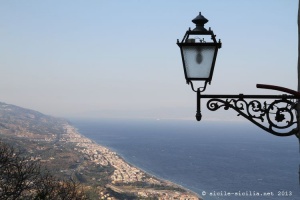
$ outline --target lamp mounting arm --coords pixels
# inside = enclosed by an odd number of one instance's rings
[[[238,113],[238,116],[242,116],[250,121],[262,129],[274,135],[279,136],[287,136],[296,135],[298,131],[297,125],[298,119],[297,105],[300,98],[300,93],[293,90],[277,86],[267,85],[261,84],[257,84],[258,88],[270,89],[282,91],[293,95],[282,94],[284,95],[246,95],[242,94],[236,95],[205,95],[198,93],[196,98],[203,99],[209,99],[206,104],[209,111],[215,111],[223,107],[225,111],[230,108],[234,110]],[[200,103],[197,99],[197,104]],[[198,104],[197,108],[201,106]]]

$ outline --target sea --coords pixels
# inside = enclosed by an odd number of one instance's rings
[[[205,200],[266,200],[270,199],[281,200],[300,200],[299,166],[299,141],[295,136],[283,137],[275,136],[260,129],[249,122],[196,121],[188,120],[114,119],[72,119],[71,122],[81,134],[116,152],[129,163],[156,177],[174,182],[198,194]]]

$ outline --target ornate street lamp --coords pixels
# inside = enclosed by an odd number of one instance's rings
[[[281,91],[290,94],[276,95],[245,95],[241,94],[237,95],[204,95],[200,93],[206,90],[207,83],[211,83],[218,50],[221,46],[221,42],[216,40],[216,36],[210,28],[208,30],[204,28],[204,24],[209,21],[200,13],[192,22],[196,24],[196,28],[192,30],[190,28],[184,36],[181,42],[177,39],[177,44],[180,48],[186,82],[191,85],[193,91],[197,92],[197,109],[196,118],[199,122],[202,118],[200,106],[200,100],[205,98],[209,99],[207,103],[207,108],[212,111],[215,111],[221,108],[227,110],[230,108],[236,111],[239,115],[244,117],[259,127],[268,132],[277,136],[289,136],[295,134],[298,138],[298,120],[297,105],[300,98],[300,93],[293,90],[277,86],[269,85],[257,84],[257,88],[269,89]],[[195,90],[194,82],[200,82],[203,84]],[[261,102],[257,99],[265,99],[265,102]],[[271,98],[274,102],[269,102]],[[246,101],[246,99],[250,99],[250,101]]]
[[[185,77],[187,84],[191,84],[192,89],[195,91],[192,81],[204,81],[204,86],[197,89],[203,92],[206,88],[207,83],[210,84],[213,74],[216,59],[219,47],[221,49],[221,44],[220,39],[217,43],[216,37],[211,29],[208,30],[204,28],[204,24],[208,22],[208,21],[200,12],[199,15],[191,21],[197,25],[193,30],[189,29],[184,36],[180,43],[178,39],[176,44],[180,47]],[[212,40],[208,41],[207,39]]]

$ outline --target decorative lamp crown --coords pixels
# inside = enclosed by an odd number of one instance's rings
[[[205,25],[208,21],[201,13],[201,11],[198,16],[191,21],[196,25],[196,28],[193,29],[193,31],[207,31],[204,27],[204,23]]]
[[[177,44],[180,48],[185,76],[187,84],[191,84],[192,89],[195,91],[192,81],[204,81],[204,86],[197,88],[202,90],[203,92],[206,88],[206,84],[211,82],[212,77],[218,50],[221,46],[221,42],[219,39],[218,43],[213,32],[210,28],[208,30],[204,28],[204,24],[208,22],[208,21],[200,12],[198,16],[191,21],[197,26],[193,30],[189,29],[184,36],[181,42],[177,39]]]

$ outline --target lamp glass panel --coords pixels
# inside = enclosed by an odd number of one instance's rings
[[[184,59],[186,69],[187,77],[190,78],[201,78],[205,79],[209,78],[211,69],[212,67],[213,60],[216,47],[212,46],[183,46],[182,48]]]

